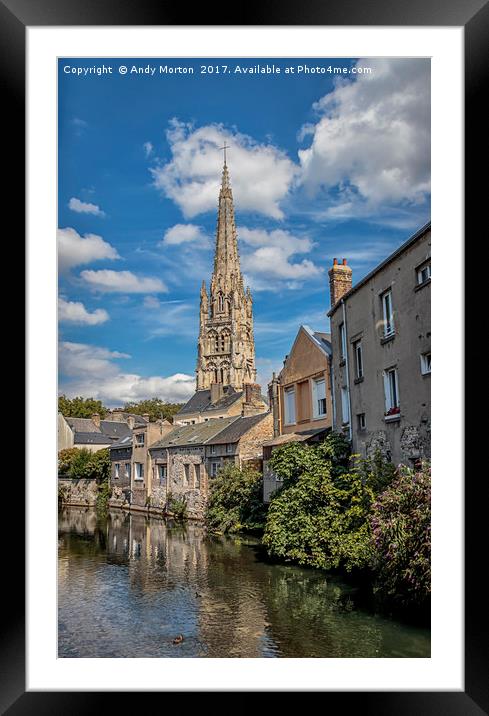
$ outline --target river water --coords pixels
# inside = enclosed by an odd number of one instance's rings
[[[430,657],[430,630],[407,625],[372,613],[360,607],[356,590],[323,572],[269,563],[262,556],[256,539],[244,537],[212,537],[198,524],[176,525],[157,518],[111,510],[105,518],[99,518],[94,509],[66,507],[59,514],[58,623],[58,657]],[[173,639],[181,635],[184,641],[173,645]]]

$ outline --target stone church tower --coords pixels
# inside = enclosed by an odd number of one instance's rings
[[[197,391],[211,388],[212,384],[232,387],[238,391],[243,391],[245,384],[254,384],[256,380],[255,354],[253,330],[252,298],[249,286],[245,291],[240,266],[234,212],[233,199],[226,159],[224,159],[218,211],[214,267],[208,295],[205,280],[202,285],[200,297],[200,324],[198,344],[198,355],[196,371],[196,385]]]

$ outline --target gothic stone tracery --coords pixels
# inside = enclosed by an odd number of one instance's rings
[[[245,383],[256,383],[255,354],[253,332],[252,299],[250,288],[245,289],[240,267],[232,192],[226,163],[224,163],[219,199],[214,266],[208,295],[205,281],[202,285],[200,297],[200,326],[198,344],[198,356],[196,372],[197,390],[209,389],[212,383],[219,383],[232,386],[237,390],[242,390]]]

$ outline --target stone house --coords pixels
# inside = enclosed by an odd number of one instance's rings
[[[110,482],[111,490],[111,496],[109,502],[110,506],[120,506],[125,502],[130,500],[132,464],[133,438],[132,433],[110,446],[111,470]]]
[[[110,419],[101,419],[99,414],[95,413],[91,418],[81,418],[65,417],[59,412],[58,417],[58,451],[74,447],[87,449],[93,452],[109,447],[114,443],[131,434],[132,428],[137,425],[143,425],[147,422],[143,416],[125,413],[114,418],[109,414]]]
[[[351,441],[353,452],[367,457],[379,449],[385,457],[396,463],[412,464],[421,457],[430,457],[431,395],[431,224],[429,222],[352,288],[352,272],[345,259],[339,265],[336,258],[329,272],[331,303],[330,316],[333,353],[332,367],[334,427],[338,431],[343,431]]]
[[[152,460],[153,479],[150,494],[151,506],[163,510],[167,509],[170,498],[186,500],[188,516],[198,519],[203,519],[211,479],[226,462],[231,460],[239,466],[248,461],[258,466],[261,459],[261,444],[274,433],[272,417],[268,412],[255,415],[230,417],[177,427],[149,448]]]
[[[151,493],[152,472],[151,457],[149,451],[149,447],[171,431],[173,427],[171,423],[167,420],[159,420],[155,422],[149,422],[149,419],[147,424],[143,426],[135,426],[132,435],[133,439],[132,450],[131,491],[132,489],[131,504],[141,507],[146,507],[148,497]]]
[[[319,440],[331,429],[332,421],[331,360],[332,356],[331,339],[329,334],[312,330],[308,325],[301,325],[290,352],[284,361],[284,365],[278,376],[274,374],[269,387],[269,400],[273,414],[274,432],[273,439],[266,442],[263,449],[264,501],[268,502],[271,494],[281,485],[281,479],[270,470],[268,462],[274,448],[289,442]]]

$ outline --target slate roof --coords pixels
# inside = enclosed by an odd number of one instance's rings
[[[110,445],[110,449],[131,448],[132,448],[132,434],[129,435],[124,437],[116,442],[115,442]]]
[[[211,439],[207,441],[207,444],[214,444],[235,443],[249,430],[265,418],[270,413],[262,413],[257,415],[244,417],[240,417]]]
[[[331,338],[331,334],[326,333],[322,332],[314,331],[307,325],[303,325],[302,327],[308,334],[316,345],[329,357],[332,353]]]
[[[263,443],[263,447],[281,445],[290,442],[301,442],[312,438],[319,437],[323,433],[330,432],[331,428],[322,428],[314,429],[298,432],[283,434]]]
[[[243,391],[237,391],[231,386],[224,386],[224,394],[222,398],[213,404],[211,402],[211,390],[209,389],[196,391],[186,404],[180,410],[176,415],[178,416],[189,413],[198,413],[215,410],[222,410],[230,406],[243,395]]]
[[[65,417],[67,423],[73,431],[75,444],[106,444],[118,440],[127,436],[131,436],[132,432],[126,422],[101,420],[99,428],[91,418],[77,418]],[[88,436],[92,436],[89,440]]]
[[[209,420],[201,423],[176,427],[161,439],[152,444],[149,448],[151,450],[155,448],[169,448],[179,446],[200,445],[208,443],[214,436],[221,432],[231,424],[240,419],[238,415],[227,418]]]
[[[108,445],[112,443],[112,439],[102,433],[98,432],[76,432],[74,442],[79,445],[82,444],[91,444]]]

